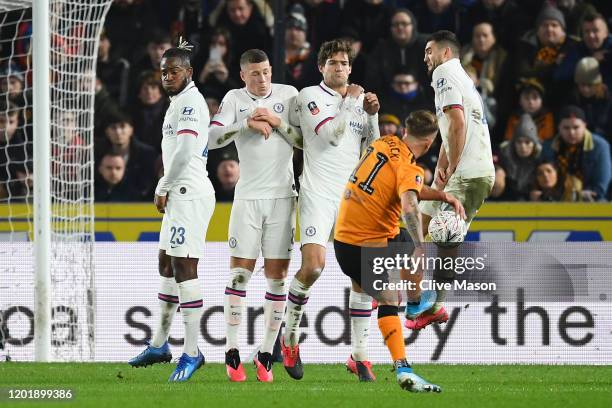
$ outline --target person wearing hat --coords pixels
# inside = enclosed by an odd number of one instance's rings
[[[546,142],[543,147],[542,158],[546,160],[553,160],[558,164],[560,176],[564,178],[571,176],[575,177],[582,181],[583,187],[581,198],[585,201],[600,201],[606,199],[609,185],[612,177],[612,160],[610,154],[610,145],[603,137],[588,130],[586,126],[586,116],[582,109],[574,105],[567,105],[559,112],[558,133],[553,139]]]
[[[217,202],[233,202],[235,187],[240,176],[240,168],[237,155],[227,151],[222,155],[216,170],[216,178],[218,182],[214,185]]]
[[[379,130],[381,135],[394,135],[399,136],[400,120],[395,115],[391,114],[381,114],[379,117]]]
[[[504,140],[511,140],[513,136],[522,114],[526,113],[530,115],[534,121],[538,130],[538,137],[541,142],[553,138],[555,130],[554,117],[552,113],[544,104],[545,90],[541,82],[534,78],[522,78],[517,85],[519,93],[519,106],[518,111],[511,115],[507,122]]]
[[[545,6],[538,15],[536,22],[536,28],[526,33],[520,40],[517,55],[518,75],[522,77],[534,77],[541,81],[544,86],[551,94],[550,101],[558,101],[558,92],[563,92],[563,87],[553,80],[553,74],[557,66],[561,64],[568,51],[577,43],[576,39],[567,35],[565,18],[558,8],[551,6]]]
[[[154,166],[158,155],[154,148],[142,142],[135,135],[132,119],[123,113],[115,113],[110,119],[105,128],[105,132],[106,140],[101,141],[96,150],[102,154],[109,152],[122,156],[124,160],[127,175],[130,179],[141,196],[141,200],[146,201],[150,200],[150,194],[155,185],[155,170]]]
[[[505,196],[512,200],[523,201],[528,200],[531,183],[542,148],[541,143],[538,137],[538,131],[535,123],[530,114],[524,113],[520,116],[519,122],[514,130],[512,140],[503,142],[500,147],[500,164],[506,175],[506,183]]]
[[[307,27],[307,22],[303,12],[303,8],[299,5],[295,5],[290,13],[286,24],[285,37],[285,63],[287,72],[286,79],[286,83],[299,89],[304,85],[303,81],[306,67],[304,67],[311,53],[310,44],[306,41]]]
[[[576,105],[583,109],[586,117],[587,127],[594,132],[603,136],[610,140],[612,137],[612,102],[608,88],[603,82],[599,63],[595,57],[585,57],[579,61],[576,67],[574,79],[575,85],[575,89],[570,99],[571,103]]]

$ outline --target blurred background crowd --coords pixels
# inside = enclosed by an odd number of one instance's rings
[[[272,67],[287,83],[299,89],[322,81],[315,62],[320,43],[337,37],[351,42],[356,53],[350,80],[377,94],[382,102],[379,117],[380,134],[400,134],[404,118],[415,109],[434,110],[433,93],[423,60],[428,33],[443,29],[455,31],[463,45],[461,61],[481,95],[491,135],[497,176],[490,200],[510,201],[608,201],[612,198],[611,179],[612,100],[608,91],[612,85],[612,37],[609,32],[612,13],[612,1],[550,0],[287,0],[284,21],[284,64]],[[196,46],[193,59],[194,81],[205,97],[212,117],[227,90],[243,87],[239,74],[239,57],[246,49],[261,48],[272,58],[275,23],[272,0],[115,0],[108,14],[100,40],[94,89],[95,197],[96,202],[121,201],[151,201],[155,185],[163,172],[161,157],[162,122],[169,101],[160,84],[160,62],[162,54],[182,36]],[[31,137],[26,124],[31,104],[31,78],[27,58],[8,57],[27,54],[31,23],[19,22],[1,25],[2,40],[20,35],[27,39],[2,42],[0,73],[0,129],[0,198],[22,197],[31,186]],[[208,170],[219,201],[230,201],[241,170],[234,145],[210,152]],[[63,142],[57,171],[70,171],[70,163],[79,163],[83,141],[76,125],[76,112],[65,111],[52,117],[52,128]],[[439,145],[420,161],[430,184],[438,155]],[[301,153],[295,152],[296,177],[301,170]],[[10,14],[2,16],[4,22],[12,20]]]

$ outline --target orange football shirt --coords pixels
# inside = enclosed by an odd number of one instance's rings
[[[405,143],[395,136],[384,136],[377,140],[369,146],[354,170],[346,186],[340,206],[336,224],[334,238],[339,241],[347,244],[360,245],[368,243],[383,243],[399,234],[399,221],[401,214],[401,194],[409,190],[420,192],[423,184],[424,172],[416,163],[414,156]]]

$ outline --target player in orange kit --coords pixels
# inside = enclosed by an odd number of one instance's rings
[[[407,362],[401,325],[398,313],[399,301],[396,290],[381,290],[374,285],[374,280],[383,278],[374,269],[376,255],[383,255],[387,258],[406,255],[415,258],[424,256],[424,240],[418,203],[419,199],[443,201],[452,205],[459,216],[465,217],[464,209],[456,198],[444,192],[431,189],[423,185],[424,172],[416,163],[416,159],[428,151],[438,132],[437,118],[430,111],[412,112],[406,120],[402,141],[395,136],[384,136],[369,146],[349,179],[340,208],[335,228],[334,245],[337,260],[344,274],[351,278],[354,291],[371,295],[378,301],[378,324],[394,362],[398,383],[402,388],[415,392],[441,392],[440,387],[425,380],[414,373]],[[408,291],[408,304],[417,307],[421,301],[419,291]],[[360,380],[367,380],[369,366],[366,371],[357,360],[357,369],[361,368]],[[412,270],[419,280],[423,270]],[[404,221],[406,229],[400,229],[400,215]],[[402,277],[407,276],[406,271],[402,271]],[[353,333],[354,337],[359,337],[357,333]]]

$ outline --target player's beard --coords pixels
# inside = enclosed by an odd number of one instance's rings
[[[170,96],[174,96],[179,94],[184,90],[191,80],[191,78],[187,77],[185,77],[185,78],[182,85],[180,86],[178,90],[174,91],[168,90],[166,88],[166,93]]]

